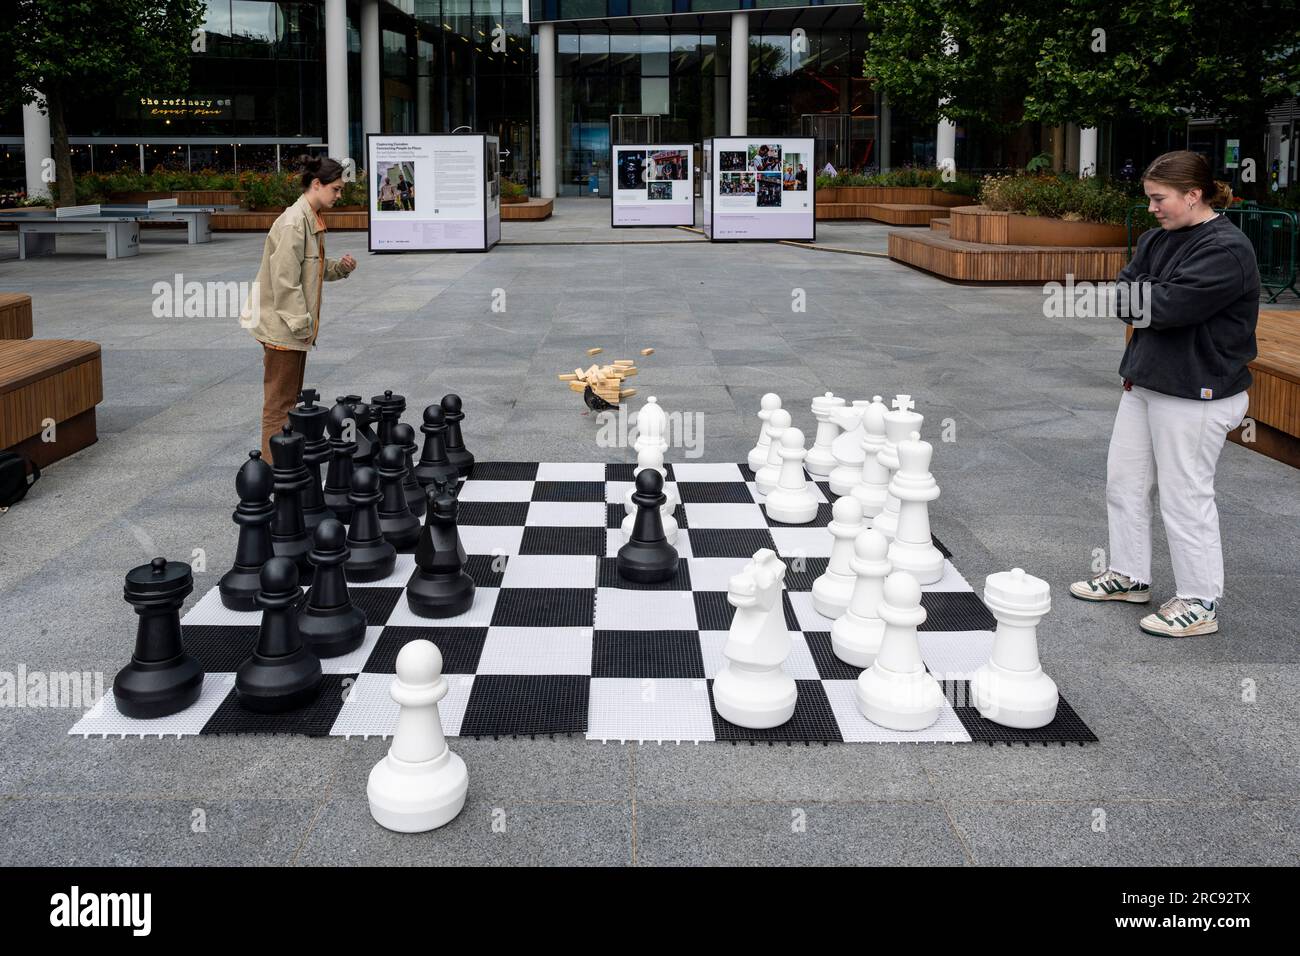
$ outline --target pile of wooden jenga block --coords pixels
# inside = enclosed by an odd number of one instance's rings
[[[636,389],[623,387],[626,378],[636,375],[638,370],[632,359],[617,359],[611,364],[598,365],[594,364],[585,369],[577,368],[571,373],[562,373],[558,375],[559,380],[567,383],[571,390],[581,394],[589,385],[595,395],[613,405],[618,405],[621,401],[636,395]]]

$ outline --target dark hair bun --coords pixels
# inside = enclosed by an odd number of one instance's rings
[[[343,177],[344,169],[342,164],[329,157],[303,154],[295,162],[295,168],[301,172],[301,185],[304,190],[309,188],[314,180],[319,180],[324,185],[335,182]]]

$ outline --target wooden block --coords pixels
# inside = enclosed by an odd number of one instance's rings
[[[603,353],[603,348],[596,347],[586,349],[586,355],[592,356]]]
[[[635,367],[630,367],[632,368],[625,369],[622,374],[623,377],[631,377],[636,375],[639,370]]]
[[[585,383],[576,381],[568,383],[569,388],[575,392],[581,393],[585,391],[586,387]]]
[[[640,352],[641,355],[646,356],[654,354],[655,350],[654,348],[643,348]]]
[[[625,399],[633,396],[638,392],[634,387],[629,389],[621,389],[619,393],[620,399]]]
[[[613,364],[616,366],[631,366],[635,364],[635,361],[630,359],[616,359]]]
[[[562,373],[557,376],[560,381],[569,382],[575,381],[577,377],[575,373]]]

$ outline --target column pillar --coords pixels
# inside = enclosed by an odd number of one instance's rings
[[[540,178],[539,189],[541,198],[552,199],[556,197],[558,144],[557,139],[556,92],[556,45],[554,23],[539,24],[538,43],[539,78],[538,82],[539,100],[538,120],[539,126],[539,159]]]
[[[749,53],[749,28],[747,12],[732,12],[731,19],[730,87],[730,136],[747,135]]]
[[[1079,128],[1079,166],[1078,173],[1081,178],[1095,176],[1097,172],[1097,154],[1098,134],[1097,127]]]
[[[891,167],[891,150],[890,146],[892,134],[892,122],[891,109],[886,96],[882,93],[878,129],[878,146],[877,150],[879,163],[881,171],[888,171]]]
[[[956,131],[955,123],[947,118],[941,117],[937,125],[936,138],[936,165],[941,166],[948,160],[952,161],[955,167]],[[945,98],[940,101],[940,109],[949,101]]]
[[[379,21],[379,0],[362,0],[360,11],[360,55],[362,126],[363,144],[365,133],[383,133],[380,66],[381,44]]]
[[[44,160],[52,157],[52,147],[49,117],[34,104],[25,104],[22,109],[26,184],[26,191],[29,198],[51,196],[50,184],[43,180]]]
[[[348,106],[348,72],[346,0],[325,0],[326,94],[327,122],[327,144],[329,155],[340,161],[350,157]]]

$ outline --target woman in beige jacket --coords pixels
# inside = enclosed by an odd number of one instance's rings
[[[358,265],[350,254],[333,260],[325,256],[323,209],[334,207],[342,191],[344,166],[332,159],[304,157],[300,162],[303,193],[296,203],[284,211],[270,228],[264,246],[260,268],[240,321],[263,347],[264,377],[264,403],[262,421],[262,456],[270,462],[269,438],[281,429],[303,386],[307,351],[314,347],[319,328],[323,281],[346,278]]]

